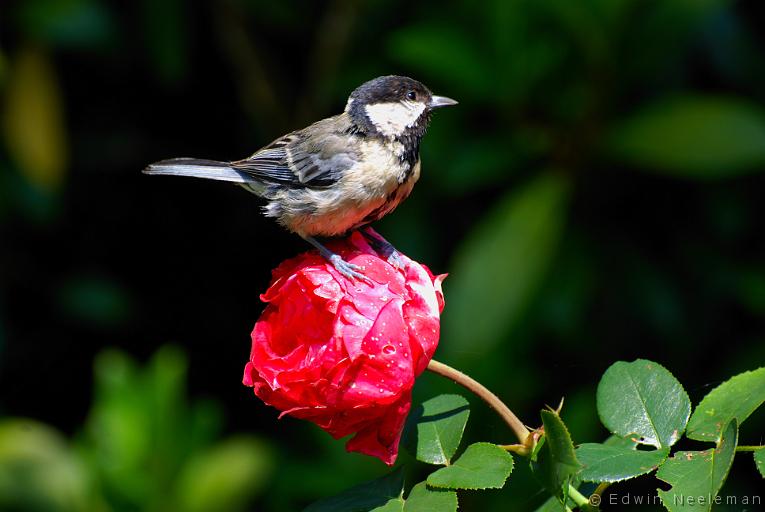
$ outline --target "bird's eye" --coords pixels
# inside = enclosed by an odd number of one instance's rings
[[[415,91],[409,91],[406,96],[408,100],[409,100],[413,101],[417,99],[417,95]]]

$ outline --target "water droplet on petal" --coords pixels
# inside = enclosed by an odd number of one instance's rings
[[[396,349],[392,344],[388,344],[382,347],[382,351],[384,354],[391,355],[396,353]]]

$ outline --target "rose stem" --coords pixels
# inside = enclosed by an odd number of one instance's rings
[[[741,452],[747,452],[758,451],[762,449],[765,449],[765,445],[763,446],[754,446],[740,445],[736,447],[736,451]]]
[[[588,498],[579,492],[573,485],[569,484],[568,491],[569,496],[576,504],[580,509],[588,511],[593,509]]]
[[[601,483],[600,483],[592,494],[593,495],[598,495],[602,500],[602,497],[606,490],[610,487],[611,483],[612,482],[603,482]]]
[[[500,416],[515,434],[521,444],[525,443],[530,433],[526,427],[508,407],[493,393],[484,386],[469,376],[445,364],[435,360],[431,360],[428,365],[427,369],[432,372],[452,380],[478,396],[500,415]]]

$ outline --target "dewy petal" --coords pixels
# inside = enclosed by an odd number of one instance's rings
[[[254,393],[266,403],[291,416],[312,421],[335,438],[356,434],[347,444],[347,449],[378,457],[389,465],[395,461],[402,429],[411,404],[411,390],[416,376],[423,371],[435,351],[438,341],[440,312],[443,307],[442,276],[435,277],[427,268],[402,255],[403,267],[396,269],[372,249],[361,234],[355,233],[346,239],[330,242],[330,248],[348,261],[362,267],[362,271],[373,283],[347,279],[314,251],[284,262],[274,270],[271,285],[261,298],[268,305],[253,329],[250,359],[245,368],[243,383],[253,387]]]
[[[407,416],[411,406],[411,392],[406,392],[401,396],[400,400],[385,409],[380,421],[369,424],[366,428],[360,429],[356,435],[346,443],[346,450],[350,452],[358,452],[378,458],[390,466],[394,464],[397,457],[399,444]]]

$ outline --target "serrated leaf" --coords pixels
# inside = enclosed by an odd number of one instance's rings
[[[465,398],[459,395],[448,394],[438,396],[424,402],[409,414],[402,442],[419,460],[427,463],[443,465],[448,464],[459,446],[469,415],[469,403]]]
[[[692,451],[678,452],[661,466],[655,476],[673,486],[669,491],[659,489],[658,493],[665,507],[671,512],[690,510],[697,511],[709,511],[714,500],[722,486],[727,476],[735,455],[738,437],[738,426],[735,419],[727,424],[721,439],[716,447],[703,451]]]
[[[532,466],[536,474],[541,480],[545,488],[560,499],[564,497],[564,492],[574,475],[582,468],[577,460],[572,440],[566,427],[557,412],[542,410],[541,414],[545,435],[545,446],[538,458],[539,462]]]
[[[740,426],[765,400],[765,367],[737,375],[717,387],[705,396],[696,408],[688,423],[687,432],[687,437],[695,440],[706,441],[716,441],[719,437],[722,426],[727,424],[731,419],[736,418]]]
[[[635,449],[637,446],[637,438],[633,435],[623,437],[616,435],[610,435],[603,443],[604,445],[612,447],[630,449]]]
[[[444,347],[463,359],[469,354],[477,358],[487,354],[494,345],[499,342],[521,317],[547,271],[562,233],[565,220],[565,210],[569,189],[567,179],[561,175],[549,173],[540,175],[527,185],[504,196],[460,247],[454,260],[452,277],[447,284],[450,299],[448,314],[444,315],[442,333],[449,338],[449,343],[443,343]]]
[[[763,478],[765,478],[765,448],[761,448],[753,452],[753,457],[757,468]]]
[[[616,482],[636,477],[650,472],[658,467],[669,456],[669,448],[649,451],[640,451],[635,449],[596,443],[586,443],[579,446],[576,450],[577,459],[584,466],[578,476],[585,482]]]
[[[614,155],[624,160],[650,169],[675,175],[709,179],[730,177],[762,168],[765,161],[765,118],[756,105],[736,99],[710,96],[690,96],[663,100],[647,107],[615,127],[607,149]]]
[[[440,489],[429,489],[424,481],[413,487],[408,496],[404,505],[404,512],[430,512],[434,511],[443,512],[457,511],[458,506],[457,492]]]
[[[490,443],[481,442],[470,445],[460,457],[452,465],[438,470],[430,474],[427,479],[427,484],[434,487],[453,489],[476,489],[501,488],[512,471],[514,463],[511,455],[498,446]]]
[[[338,495],[318,501],[305,508],[303,512],[399,512],[403,510],[404,502],[402,497],[404,480],[402,468],[398,469],[380,478],[356,486]]]
[[[613,433],[623,437],[636,433],[638,443],[663,448],[669,448],[679,439],[686,426],[690,413],[691,405],[687,394],[681,385],[667,369],[655,362],[640,359],[630,363],[621,361],[613,364],[604,374],[597,389],[597,407],[602,423]]]

